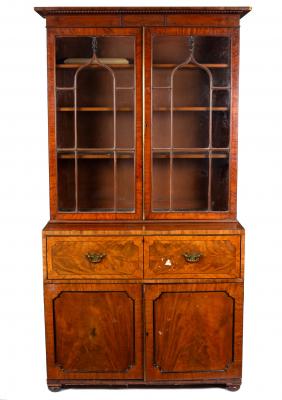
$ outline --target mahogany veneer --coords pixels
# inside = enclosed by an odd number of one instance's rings
[[[236,220],[237,170],[238,71],[239,67],[239,19],[250,11],[250,7],[214,7],[144,8],[40,7],[35,9],[47,22],[49,137],[50,190],[50,221],[43,231],[44,285],[48,388],[53,391],[71,387],[163,387],[222,386],[237,391],[241,385],[242,361],[244,262],[244,229]]]

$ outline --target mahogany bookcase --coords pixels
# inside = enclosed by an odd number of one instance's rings
[[[48,388],[54,391],[69,387],[99,387],[219,385],[237,391],[241,383],[244,262],[244,230],[236,219],[239,34],[239,19],[250,11],[250,7],[124,8],[43,7],[35,9],[47,22],[50,196],[50,220],[43,231],[44,283]]]

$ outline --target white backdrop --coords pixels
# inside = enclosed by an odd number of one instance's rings
[[[13,0],[13,7],[6,1],[1,4],[0,67],[1,71],[0,80],[0,221],[1,227],[0,330],[0,399],[93,399],[102,400],[106,399],[127,400],[134,396],[136,400],[160,395],[164,399],[176,396],[180,399],[204,400],[267,398],[274,400],[282,398],[282,345],[282,302],[281,298],[282,272],[282,240],[280,226],[282,222],[282,95],[282,61],[281,2],[277,0],[240,2],[236,1],[145,1],[141,2],[127,1],[98,2],[94,0],[81,3],[69,0],[54,2],[47,1]],[[33,6],[55,6],[81,5],[90,6],[133,6],[252,5],[254,10],[241,20],[241,53],[240,76],[238,213],[238,219],[246,227],[246,277],[245,292],[243,384],[239,392],[233,393],[218,389],[139,390],[68,390],[55,394],[48,391],[46,384],[42,280],[41,230],[49,218],[48,181],[47,108],[45,21],[33,11]]]

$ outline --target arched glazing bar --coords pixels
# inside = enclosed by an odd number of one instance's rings
[[[187,58],[182,63],[178,65],[172,70],[170,78],[170,94],[171,92],[170,101],[170,158],[169,175],[170,179],[169,184],[170,189],[169,192],[170,196],[169,201],[169,210],[173,212],[173,160],[174,138],[174,123],[173,119],[174,109],[174,78],[177,71],[183,67],[190,64],[194,65],[207,73],[209,80],[209,101],[208,110],[209,114],[208,135],[208,149],[207,147],[208,155],[208,211],[210,211],[212,207],[211,204],[211,183],[212,175],[211,177],[212,169],[212,118],[213,96],[213,79],[211,71],[205,66],[199,63],[195,58],[194,54],[195,44],[195,40],[193,36],[189,36],[188,39],[189,50],[189,54]]]
[[[117,186],[116,181],[117,170],[116,143],[116,82],[115,75],[112,69],[107,65],[101,62],[100,61],[97,56],[97,49],[98,45],[97,38],[93,36],[92,41],[92,56],[88,62],[77,69],[74,78],[74,136],[75,140],[74,144],[75,150],[75,204],[76,206],[75,211],[78,212],[78,167],[77,148],[78,148],[77,141],[78,136],[77,127],[77,82],[79,73],[84,69],[88,67],[92,64],[97,64],[103,68],[109,71],[112,77],[113,87],[113,134],[114,144],[113,148],[114,164],[114,211],[116,211]]]
[[[113,98],[113,145],[112,152],[113,150],[114,174],[114,208],[114,213],[117,209],[117,152],[116,154],[117,146],[117,132],[116,115],[116,90],[121,88],[117,88],[116,83],[116,78],[114,72],[111,67],[106,64],[102,63],[97,56],[97,52],[98,44],[97,37],[92,37],[92,56],[86,63],[81,65],[76,71],[74,77],[74,82],[73,86],[69,87],[56,87],[56,91],[72,91],[74,96],[74,148],[72,149],[74,152],[74,159],[75,163],[74,167],[75,181],[75,212],[79,212],[78,201],[78,125],[77,121],[78,103],[77,95],[78,83],[78,77],[80,73],[85,69],[92,66],[94,64],[96,64],[110,72],[112,78]]]

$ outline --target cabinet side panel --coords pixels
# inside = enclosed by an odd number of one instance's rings
[[[231,119],[230,134],[231,132],[230,141],[230,175],[229,179],[230,183],[230,195],[229,199],[230,209],[234,210],[236,218],[237,196],[237,163],[238,141],[238,97],[239,75],[239,29],[235,29],[231,37],[231,67],[232,65],[231,74]]]

